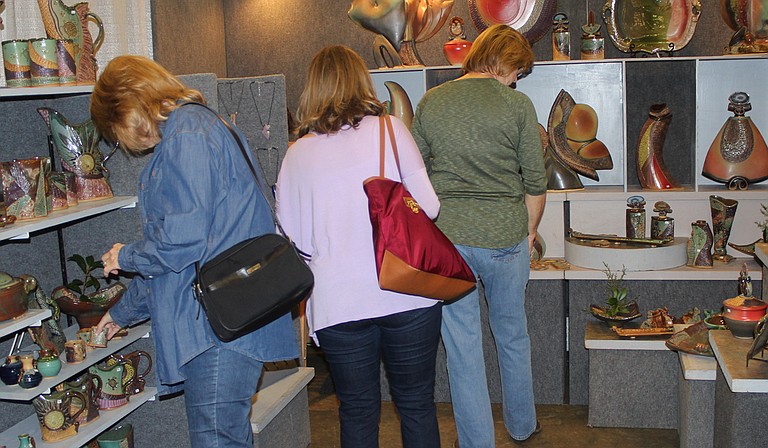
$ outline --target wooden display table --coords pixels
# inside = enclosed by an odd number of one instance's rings
[[[718,363],[715,391],[714,447],[736,447],[765,446],[766,434],[766,420],[765,413],[768,408],[768,363],[756,359],[750,360],[748,368],[746,364],[746,354],[751,346],[752,340],[734,338],[728,330],[710,331],[709,338]]]
[[[585,345],[589,353],[589,408],[588,425],[598,427],[622,427],[678,429],[678,376],[680,369],[677,354],[667,349],[665,342],[668,336],[646,337],[632,339],[619,337],[605,322],[591,321],[586,324]]]

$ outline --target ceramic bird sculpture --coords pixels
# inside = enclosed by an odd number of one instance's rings
[[[672,118],[672,114],[666,104],[655,104],[650,107],[649,115],[641,130],[637,148],[637,173],[640,185],[643,189],[658,190],[677,190],[681,188],[668,171],[663,161],[662,152],[668,128]]]
[[[59,156],[64,170],[75,174],[77,189],[77,201],[87,201],[112,197],[113,193],[105,175],[104,158],[99,149],[100,135],[90,119],[78,124],[72,124],[60,113],[52,108],[37,108],[37,110],[48,125],[54,148]]]

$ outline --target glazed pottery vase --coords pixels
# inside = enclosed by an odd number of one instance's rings
[[[34,398],[32,402],[34,408],[41,428],[42,439],[47,442],[58,442],[76,435],[78,431],[77,417],[84,411],[86,401],[83,394],[76,391],[66,390],[68,391],[55,391],[48,394],[41,394]],[[71,411],[73,399],[79,401],[79,410],[73,414]]]
[[[704,220],[698,220],[691,223],[692,229],[691,236],[687,244],[687,266],[699,268],[713,268],[712,250],[713,244],[713,235],[708,223]]]
[[[50,171],[51,163],[49,157],[35,157],[33,158],[0,162],[0,174],[2,178],[2,189],[7,215],[14,216],[19,220],[24,220],[47,216],[52,209],[52,196],[49,186],[47,175]]]
[[[27,389],[36,387],[41,383],[43,376],[34,365],[34,357],[30,354],[28,354],[19,356],[22,363],[22,371],[18,383],[20,387]]]
[[[552,27],[552,46],[553,60],[570,60],[570,44],[569,21],[567,15],[561,12],[553,15]]]
[[[22,364],[17,355],[11,355],[6,358],[6,361],[0,367],[0,380],[7,385],[14,385],[18,384],[22,369]]]
[[[641,130],[637,147],[637,173],[640,185],[643,189],[656,190],[677,190],[681,188],[668,171],[664,163],[662,153],[667,131],[672,118],[672,114],[666,104],[655,104],[650,107],[649,115]]]
[[[100,377],[89,372],[86,372],[81,375],[72,381],[65,382],[56,387],[60,390],[72,390],[82,393],[85,398],[85,410],[77,416],[76,420],[81,426],[89,423],[99,417],[99,405],[97,400],[102,390],[102,383]],[[72,412],[76,412],[80,409],[77,405],[77,403],[73,403]]]
[[[104,433],[97,438],[97,441],[99,448],[134,448],[134,435],[133,426],[130,424],[121,424]]]
[[[102,387],[101,391],[97,398],[99,409],[103,410],[116,408],[127,404],[129,400],[129,395],[125,393],[126,376],[128,373],[126,367],[126,362],[119,362],[112,364],[105,362],[90,367],[88,372],[99,377],[101,381]]]
[[[14,277],[4,272],[0,272],[0,321],[12,319],[25,313],[28,309],[28,294],[37,287],[37,282],[34,277],[26,275],[22,275],[18,277]]]
[[[116,282],[102,289],[95,293],[89,294],[90,297],[104,296],[107,300],[86,301],[80,300],[79,295],[75,293],[63,286],[58,287],[54,289],[51,295],[63,313],[74,316],[78,324],[81,329],[87,329],[97,325],[101,318],[122,296],[126,289],[122,283]]]
[[[19,443],[18,447],[21,448],[35,448],[36,444],[35,443],[35,439],[31,436],[28,434],[20,434],[19,436],[18,434]]]
[[[626,238],[635,238],[644,239],[646,236],[646,222],[645,199],[641,196],[632,196],[627,199],[627,207],[625,220],[626,234]]]
[[[102,21],[97,15],[89,11],[88,2],[80,2],[72,6],[65,5],[61,0],[37,0],[40,9],[45,30],[48,37],[55,39],[69,40],[73,41],[77,79],[77,83],[92,83],[96,81],[97,66],[95,56],[104,41],[104,30]],[[91,23],[95,24],[99,33],[93,38],[89,29]]]
[[[674,238],[674,218],[667,215],[673,211],[669,205],[664,201],[657,201],[654,205],[654,212],[658,213],[658,215],[651,218],[651,239],[665,240]]]
[[[48,126],[53,146],[64,170],[75,174],[75,178],[78,201],[88,201],[113,197],[113,193],[107,178],[107,171],[104,165],[104,158],[99,148],[100,136],[93,123],[90,119],[78,124],[72,123],[60,113],[50,108],[43,107],[36,109]]]
[[[46,349],[39,350],[39,356],[37,362],[37,368],[44,377],[55,377],[60,371],[62,367],[62,363],[58,355],[53,351]]]
[[[729,189],[746,190],[750,183],[756,183],[768,179],[768,147],[762,135],[753,122],[745,113],[751,109],[748,93],[743,92],[737,92],[730,95],[728,110],[733,112],[734,116],[727,119],[709,148],[702,170],[702,175],[710,179],[727,184]]]
[[[448,60],[451,65],[461,65],[469,52],[472,45],[472,43],[466,40],[466,38],[463,19],[459,17],[452,17],[450,23],[449,30],[450,38],[443,46],[443,51],[447,60]]]
[[[738,204],[738,201],[717,196],[711,194],[710,199],[710,204],[712,220],[712,226],[714,238],[713,253],[714,260],[728,263],[734,258],[727,254],[727,245]]]

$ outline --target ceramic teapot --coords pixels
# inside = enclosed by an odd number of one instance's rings
[[[73,436],[77,434],[78,428],[77,418],[85,409],[86,400],[84,395],[76,391],[69,390],[65,391],[55,391],[49,394],[42,394],[33,399],[33,405],[39,421],[43,440],[47,442],[57,442]],[[80,401],[80,409],[74,414],[70,412],[73,398]]]
[[[57,386],[57,390],[63,391],[70,390],[82,393],[85,398],[85,410],[77,416],[77,421],[80,425],[84,425],[99,417],[99,405],[97,401],[102,390],[102,382],[100,377],[89,372],[84,373],[72,381],[64,382]],[[71,410],[76,413],[80,408]]]
[[[36,288],[36,281],[33,276],[23,275],[19,277],[14,277],[4,272],[0,272],[0,321],[8,320],[19,316],[28,310],[28,293]]]
[[[97,397],[98,407],[103,410],[115,408],[127,404],[129,400],[129,395],[125,393],[125,378],[127,373],[126,362],[119,362],[111,364],[105,362],[90,367],[89,372],[94,375],[98,376],[101,381],[102,388]]]
[[[95,56],[104,41],[104,29],[102,20],[95,14],[89,11],[88,2],[80,2],[72,6],[67,6],[60,0],[37,0],[46,32],[49,38],[72,40],[75,48],[74,53],[78,83],[94,83],[96,79],[97,67]],[[94,40],[89,30],[89,23],[94,23],[99,30]]]

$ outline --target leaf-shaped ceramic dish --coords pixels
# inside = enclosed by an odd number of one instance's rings
[[[622,52],[644,52],[654,54],[664,51],[669,52],[679,50],[686,46],[694,34],[701,12],[701,4],[699,0],[607,0],[602,11],[602,15],[607,27],[608,34],[616,47]]]
[[[605,307],[596,305],[594,304],[590,305],[590,311],[592,315],[598,319],[610,324],[619,325],[628,322],[641,316],[638,304],[634,301],[627,303],[628,313],[620,314],[612,316],[608,315]]]

